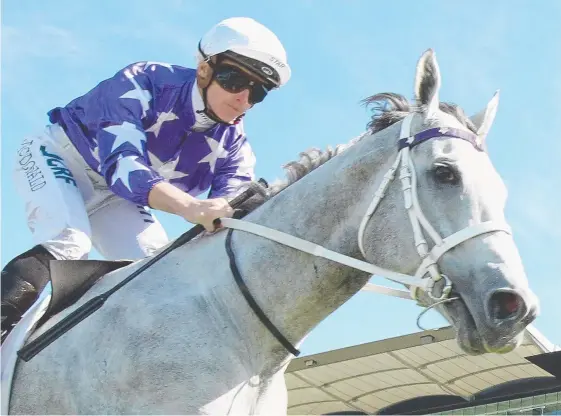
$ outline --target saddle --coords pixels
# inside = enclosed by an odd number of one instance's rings
[[[42,317],[37,322],[37,328],[43,324],[54,315],[62,311],[75,303],[104,275],[133,263],[133,260],[120,260],[116,261],[100,260],[49,260],[49,277],[51,284],[51,298],[46,310]],[[10,329],[3,330],[1,340],[2,345],[8,335],[14,327],[13,325]]]
[[[52,297],[46,312],[38,325],[42,324],[51,317],[77,302],[100,278],[109,273],[133,263],[133,260],[119,260],[115,261],[101,260],[50,260],[50,277],[52,288]]]

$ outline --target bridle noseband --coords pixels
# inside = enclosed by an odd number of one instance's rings
[[[510,234],[510,228],[507,223],[492,221],[482,222],[465,228],[445,238],[441,237],[424,215],[417,196],[417,177],[410,149],[432,138],[447,137],[469,141],[478,151],[483,151],[479,138],[476,134],[465,130],[444,127],[428,129],[410,136],[411,123],[415,113],[406,116],[402,123],[398,145],[398,154],[394,163],[384,176],[360,224],[358,234],[358,242],[361,253],[367,258],[364,248],[365,230],[386,192],[398,169],[403,191],[405,207],[412,226],[415,245],[421,261],[414,275],[408,275],[381,268],[373,264],[338,253],[297,237],[257,224],[242,220],[227,218],[220,219],[224,227],[230,228],[226,242],[226,248],[230,261],[231,270],[239,287],[251,308],[269,330],[290,353],[298,357],[300,353],[273,325],[252,297],[237,267],[231,245],[232,230],[239,230],[254,234],[318,257],[325,258],[347,266],[409,286],[410,291],[396,289],[368,283],[363,290],[372,291],[388,295],[417,300],[419,291],[425,292],[431,301],[429,308],[457,298],[450,298],[452,287],[450,279],[439,271],[438,261],[446,252],[468,240],[484,234],[501,231]],[[423,229],[435,244],[429,252],[429,245],[424,237]],[[445,280],[439,294],[435,293],[436,281]]]

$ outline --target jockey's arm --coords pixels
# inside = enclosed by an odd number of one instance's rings
[[[254,168],[256,159],[249,143],[244,135],[240,135],[232,147],[227,160],[216,172],[212,182],[208,200],[200,200],[180,190],[170,183],[160,182],[153,186],[149,194],[149,207],[180,215],[189,222],[203,224],[208,231],[213,229],[212,220],[221,217],[230,217],[234,212],[225,198],[231,199],[241,191],[241,184],[254,180]]]
[[[200,200],[180,190],[168,182],[160,182],[154,185],[150,191],[148,201],[150,207],[181,216],[190,222],[204,225],[207,230],[213,230],[213,220],[222,217],[229,217],[233,214],[233,210],[228,203],[226,198],[230,199],[236,196],[241,190],[240,186],[246,182],[254,180],[255,157],[249,143],[244,134],[240,134],[237,138],[229,153],[228,158],[222,166],[216,171],[212,182],[208,200]]]
[[[88,120],[97,131],[96,137],[99,146],[100,172],[104,177],[111,191],[125,199],[139,205],[150,207],[178,215],[195,224],[202,224],[208,230],[214,230],[213,220],[220,217],[232,216],[233,211],[224,198],[211,201],[200,201],[171,184],[151,166],[145,144],[147,139],[142,122],[155,123],[157,113],[154,107],[156,98],[145,92],[154,90],[153,77],[157,75],[157,71],[142,72],[143,65],[132,64],[98,86],[96,97],[103,97],[96,104],[100,109],[98,118],[92,110],[92,120]],[[129,99],[122,98],[129,95]]]
[[[222,217],[229,217],[233,214],[233,210],[226,199],[222,198],[217,198],[206,200],[200,200],[182,191],[170,183],[163,181],[156,184],[151,190],[148,198],[149,206],[156,209],[181,216],[188,221],[195,224],[202,224],[209,232],[214,230],[213,220]]]

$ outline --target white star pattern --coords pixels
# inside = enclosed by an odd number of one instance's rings
[[[144,66],[141,64],[143,63],[137,63],[133,65],[132,64],[131,69],[132,75],[136,76],[137,75],[144,72]],[[125,73],[129,79],[129,73],[128,75],[126,70]]]
[[[153,72],[155,70],[154,66],[157,65],[165,67],[173,73],[174,73],[174,69],[173,68],[170,64],[161,62],[149,61],[145,64],[144,68],[145,72],[148,68],[148,67],[152,67],[150,68]]]
[[[111,148],[111,153],[122,144],[126,143],[130,143],[132,145],[138,150],[140,154],[144,154],[143,146],[142,144],[146,139],[145,135],[137,129],[135,125],[129,122],[124,122],[120,125],[110,126],[103,129],[109,133],[115,135],[116,137]]]
[[[156,122],[150,127],[145,131],[149,132],[153,132],[156,137],[158,137],[161,128],[163,123],[169,121],[171,121],[179,119],[176,114],[175,114],[171,111],[167,112],[163,112],[158,114],[158,118]]]
[[[120,179],[125,187],[132,193],[129,180],[129,174],[135,171],[139,171],[143,170],[150,171],[147,167],[140,163],[136,161],[137,156],[128,156],[124,157],[120,155],[117,161],[117,168],[113,174],[112,179],[112,185],[116,184],[116,181]]]
[[[97,146],[93,149],[92,153],[93,157],[99,162],[100,162],[99,151],[99,146]]]
[[[135,79],[133,74],[129,70],[125,70],[124,73],[134,86],[134,89],[131,90],[120,96],[119,98],[124,99],[138,99],[143,111],[142,118],[146,117],[146,113],[149,108],[149,103],[152,98],[151,93],[147,90],[143,90]]]
[[[214,173],[216,162],[218,158],[225,158],[228,154],[226,150],[222,147],[222,143],[217,141],[210,137],[205,136],[207,143],[211,149],[211,152],[198,162],[198,164],[208,162],[210,167],[210,172]]]
[[[250,177],[253,179],[254,174],[252,173],[256,163],[256,159],[254,154],[247,142],[242,145],[240,152],[242,156],[242,160],[236,171],[235,175],[243,177]]]
[[[236,176],[249,177],[253,177],[252,172],[253,174],[253,165],[247,164],[241,164],[237,169],[235,173]]]
[[[439,133],[444,134],[446,134],[450,129],[447,127],[442,127],[439,129]]]
[[[92,153],[93,157],[99,162],[99,165],[97,167],[97,171],[98,173],[101,172],[101,162],[99,154],[99,146],[97,146],[93,149]]]
[[[157,156],[150,152],[148,154],[152,167],[161,175],[165,178],[169,180],[182,178],[188,176],[188,174],[175,170],[177,166],[179,159],[179,155],[175,160],[166,162],[162,162]]]

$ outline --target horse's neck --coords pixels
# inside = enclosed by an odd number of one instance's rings
[[[246,220],[279,230],[323,246],[331,250],[357,258],[361,258],[357,238],[359,224],[383,175],[395,158],[395,151],[389,142],[367,137],[289,187],[276,196],[249,216]],[[240,270],[251,292],[275,326],[294,344],[298,344],[319,323],[361,289],[369,278],[368,274],[324,259],[306,254],[263,238],[236,231],[233,238],[233,244]],[[265,329],[264,336],[269,337],[274,345],[277,357],[288,356],[286,351]]]

